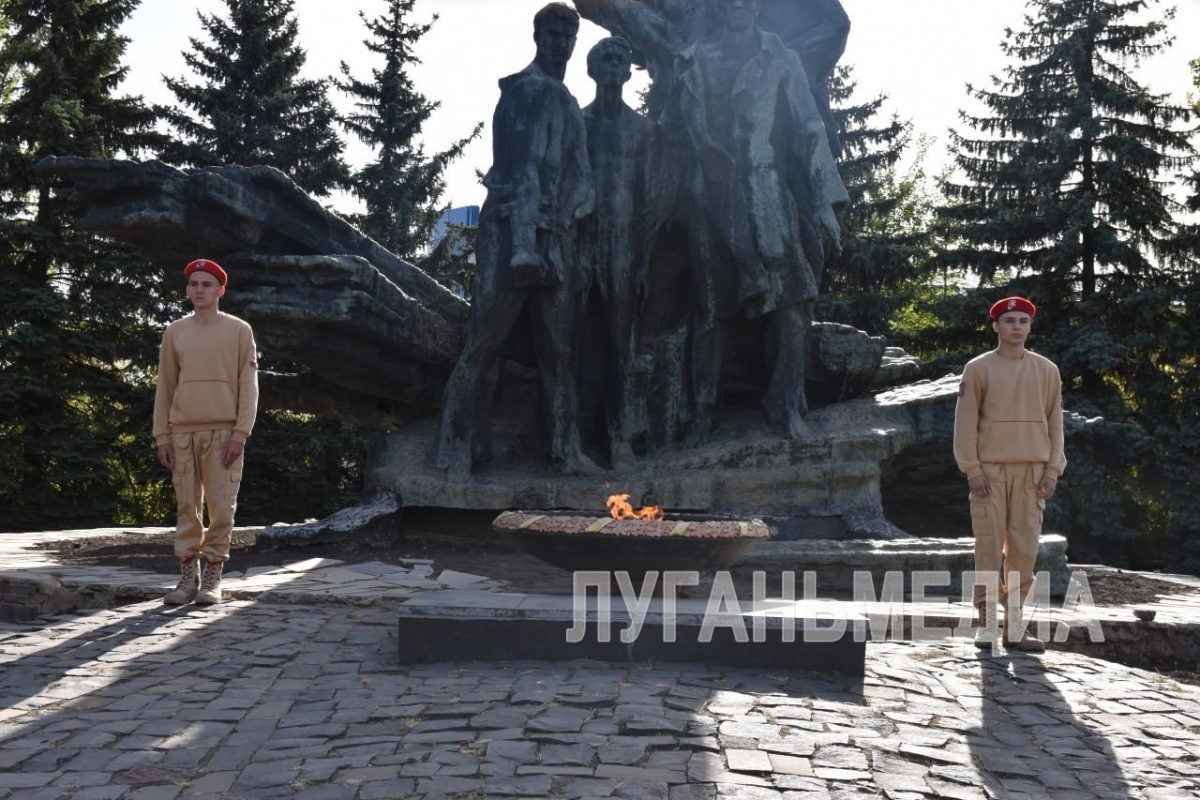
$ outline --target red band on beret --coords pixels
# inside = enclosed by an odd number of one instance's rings
[[[1036,306],[1026,298],[1015,296],[1002,299],[993,304],[990,309],[989,314],[992,319],[996,319],[1003,314],[1014,311],[1026,313],[1033,317],[1036,313]]]
[[[192,272],[203,271],[213,275],[218,281],[221,286],[226,286],[228,279],[228,275],[221,266],[214,261],[202,258],[194,260],[188,263],[185,268],[185,279],[191,276]]]

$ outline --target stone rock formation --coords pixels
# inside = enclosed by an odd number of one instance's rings
[[[81,225],[134,245],[169,276],[200,253],[229,266],[231,278],[227,307],[252,322],[260,345],[270,354],[303,365],[308,371],[298,376],[264,375],[263,404],[329,415],[372,426],[394,427],[436,410],[447,378],[460,352],[468,304],[408,262],[398,258],[315,201],[278,170],[268,167],[217,167],[183,170],[159,163],[49,156],[37,168],[72,184],[86,208]]]

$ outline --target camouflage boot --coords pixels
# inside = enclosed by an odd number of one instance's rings
[[[180,605],[192,602],[196,599],[200,586],[199,556],[192,557],[181,559],[181,577],[176,587],[164,596],[163,603],[170,605]]]
[[[1045,651],[1045,644],[1029,631],[1024,621],[1022,611],[1019,609],[1012,613],[1005,613],[1005,629],[1004,644],[1007,649],[1032,653],[1041,653]]]
[[[991,602],[984,602],[976,605],[977,618],[976,623],[977,627],[974,636],[974,644],[980,648],[993,648],[1000,642],[1000,630],[996,604]]]
[[[205,605],[218,603],[222,602],[221,581],[224,561],[220,560],[215,561],[205,560],[200,590],[195,599],[196,603]]]

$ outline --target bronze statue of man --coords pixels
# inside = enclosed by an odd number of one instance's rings
[[[439,467],[461,476],[490,455],[489,419],[497,383],[502,349],[524,312],[530,321],[548,432],[550,463],[566,472],[590,471],[592,467],[580,449],[572,352],[576,308],[573,301],[580,280],[574,261],[574,227],[593,207],[594,187],[586,146],[586,130],[579,106],[562,81],[574,48],[580,17],[564,3],[549,3],[534,16],[535,59],[523,70],[500,80],[501,96],[493,117],[493,165],[483,181],[489,192],[481,211],[476,252],[477,268],[464,348],[447,385],[443,400],[436,461]]]
[[[654,125],[624,102],[622,91],[631,76],[632,53],[628,42],[618,37],[609,37],[596,44],[588,54],[588,73],[596,84],[596,100],[583,109],[588,139],[588,152],[596,187],[596,210],[580,227],[580,254],[603,306],[606,339],[605,414],[612,466],[616,468],[632,462],[634,438],[645,433],[645,399],[637,397],[633,381],[636,347],[635,314],[638,303],[642,259],[639,215],[643,212],[646,190],[647,150]]]
[[[582,16],[630,42],[634,53],[634,63],[645,67],[653,81],[647,99],[650,118],[657,119],[672,91],[676,77],[677,55],[699,40],[724,28],[721,0],[573,0]],[[838,155],[840,145],[833,123],[827,84],[845,48],[850,28],[850,20],[840,0],[762,0],[758,22],[762,29],[779,35],[785,46],[799,53],[809,79],[815,102],[824,121],[832,150]]]
[[[795,438],[804,434],[807,409],[804,386],[806,340],[826,252],[840,247],[840,230],[836,212],[849,199],[834,162],[825,127],[799,55],[756,24],[761,0],[718,0],[723,16],[723,28],[684,51],[678,60],[675,94],[662,123],[683,129],[694,168],[688,176],[688,248],[695,284],[692,375],[698,432],[710,425],[720,398],[720,379],[727,325],[736,318],[750,319],[761,332],[767,384],[762,403],[770,426]]]

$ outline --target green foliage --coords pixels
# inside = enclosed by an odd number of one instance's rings
[[[1195,244],[1167,176],[1189,168],[1195,156],[1182,123],[1187,111],[1135,82],[1129,68],[1163,49],[1170,10],[1148,20],[1137,17],[1157,8],[1156,0],[1031,0],[1024,29],[1010,33],[1001,46],[1011,61],[989,90],[969,89],[986,112],[960,117],[973,134],[954,134],[958,174],[943,185],[952,202],[938,211],[947,244],[942,262],[972,272],[982,280],[973,307],[986,309],[988,300],[1009,294],[1031,295],[1039,305],[1030,347],[1056,361],[1064,378],[1064,407],[1085,418],[1103,417],[1103,424],[1088,423],[1072,437],[1068,468],[1047,524],[1070,535],[1073,559],[1200,570],[1194,539],[1200,515],[1187,481],[1200,431],[1196,410],[1197,306]],[[948,341],[955,326],[942,307],[937,339]]]
[[[0,68],[0,105],[4,105],[10,102],[12,95],[22,78],[18,65],[6,60]],[[6,52],[11,35],[10,30],[11,23],[6,17],[0,16],[0,52]]]
[[[389,0],[386,15],[371,20],[361,11],[360,15],[371,37],[363,42],[367,49],[383,59],[383,67],[371,70],[371,80],[355,79],[345,61],[340,65],[344,80],[336,84],[354,99],[356,111],[343,118],[343,124],[365,143],[376,149],[375,159],[354,174],[350,189],[365,202],[366,213],[352,219],[362,230],[390,251],[404,258],[411,258],[427,243],[443,207],[438,204],[445,187],[443,174],[449,163],[460,156],[465,146],[478,137],[483,125],[478,123],[470,135],[457,141],[444,150],[427,157],[419,139],[422,127],[441,103],[432,102],[415,89],[408,74],[408,66],[418,62],[412,48],[438,18],[424,25],[408,21],[416,0]]]
[[[1163,49],[1169,12],[1141,23],[1134,17],[1157,6],[1158,0],[1031,0],[1024,29],[1009,34],[1000,46],[1011,61],[990,90],[968,87],[969,93],[987,109],[982,115],[959,114],[975,135],[952,134],[960,178],[945,181],[943,188],[953,203],[939,210],[954,246],[945,253],[949,263],[972,271],[989,283],[998,272],[1031,273],[1054,279],[1056,295],[1089,298],[1105,286],[1139,287],[1181,264],[1175,243],[1179,205],[1161,178],[1164,172],[1182,169],[1193,161],[1187,132],[1177,127],[1188,111],[1138,85],[1129,70],[1134,63]]]
[[[851,103],[856,87],[850,67],[841,66],[830,80],[831,107],[842,147],[837,166],[851,198],[841,217],[843,232],[843,253],[827,262],[822,292],[863,293],[896,286],[926,268],[931,248],[929,218],[933,203],[922,191],[924,144],[907,174],[900,174],[897,166],[911,145],[911,124],[894,117],[881,126],[874,121],[887,97],[882,95],[864,103]]]
[[[247,450],[247,464],[238,504],[238,524],[250,525],[300,521],[304,517],[323,517],[358,501],[362,493],[363,473],[368,435],[344,423],[283,411],[266,410],[261,412]]]
[[[35,173],[34,162],[47,155],[106,157],[135,154],[154,144],[153,116],[139,98],[113,95],[125,72],[119,62],[127,42],[115,33],[136,2],[10,0],[0,8],[8,35],[0,41],[0,75],[17,77],[0,97],[0,442],[0,530],[92,524],[121,516],[121,481],[107,465],[120,461],[128,478],[145,483],[153,468],[153,449],[130,439],[129,432],[142,429],[147,418],[147,375],[157,353],[156,326],[169,311],[160,275],[143,260],[111,242],[82,232],[78,225],[79,209],[71,193]]]
[[[296,44],[297,29],[292,0],[224,0],[229,19],[213,15],[197,14],[210,42],[190,38],[191,47],[182,55],[190,68],[201,79],[198,84],[172,77],[163,79],[184,108],[159,108],[159,113],[179,138],[163,149],[162,158],[171,163],[192,166],[227,165],[269,165],[281,170],[307,191],[321,196],[347,184],[349,171],[341,156],[344,146],[334,129],[336,113],[327,96],[327,82],[300,78],[306,55]]]
[[[199,15],[209,42],[194,40],[184,59],[202,81],[193,85],[178,79],[166,79],[184,109],[162,110],[163,115],[183,136],[164,151],[168,160],[196,166],[215,164],[264,165],[278,168],[311,193],[325,195],[335,188],[351,186],[349,170],[342,159],[344,145],[333,129],[338,119],[327,96],[329,82],[301,79],[300,72],[306,57],[296,43],[297,29],[292,0],[224,0],[227,17]],[[239,524],[267,523],[328,514],[358,500],[367,433],[336,421],[263,408],[248,447],[246,478],[239,497]],[[300,368],[267,355],[259,362],[265,371],[294,372]]]
[[[1192,217],[1182,228],[1175,244],[1180,252],[1188,254],[1193,258],[1200,258],[1200,163],[1195,163],[1189,173],[1185,173],[1184,180],[1188,194],[1185,204]],[[1200,90],[1200,57],[1189,62],[1192,73],[1192,84]],[[1194,116],[1200,118],[1200,94],[1189,93],[1188,101]]]
[[[855,85],[850,67],[839,67],[830,82],[832,109],[842,147],[837,163],[851,200],[842,214],[842,253],[828,260],[822,278],[822,297],[817,312],[820,319],[845,323],[892,339],[897,332],[890,322],[919,296],[936,290],[929,280],[934,242],[930,222],[933,199],[926,191],[923,167],[925,144],[921,143],[909,169],[902,173],[898,166],[912,144],[911,125],[894,117],[882,124],[875,121],[887,97],[880,96],[866,102],[854,103]]]
[[[417,262],[418,267],[460,297],[470,300],[473,281],[476,270],[475,251],[477,227],[454,223],[448,225],[444,236],[426,257]]]

